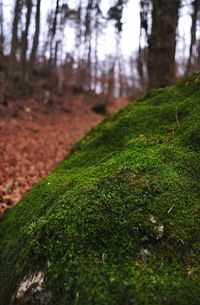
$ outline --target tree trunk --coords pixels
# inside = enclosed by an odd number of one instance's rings
[[[153,7],[152,16],[152,29],[151,34],[149,38],[148,62],[147,66],[148,70],[148,87],[151,88],[162,87],[171,84],[175,81],[175,60],[176,38],[176,32],[179,14],[180,0],[152,0]]]
[[[27,78],[30,80],[31,77],[34,69],[36,59],[36,55],[37,53],[39,40],[40,28],[40,12],[41,0],[37,0],[36,14],[35,17],[35,33],[33,41],[32,51],[31,52],[29,65],[28,70],[29,70],[28,73]]]
[[[194,0],[192,3],[193,7],[192,18],[191,35],[190,45],[189,56],[188,60],[187,65],[186,73],[189,73],[191,69],[192,58],[193,54],[193,47],[195,46],[196,40],[196,29],[197,19],[198,13],[200,9],[200,0]]]
[[[108,72],[107,89],[107,93],[106,91],[107,98],[113,97],[115,93],[115,91],[114,93],[116,87],[115,78],[115,58],[109,57],[108,60],[108,64],[109,68]]]
[[[0,2],[0,55],[3,55],[4,51],[4,34],[3,19],[3,4],[1,0]]]
[[[51,31],[51,35],[50,48],[50,57],[49,61],[50,65],[51,66],[54,61],[55,55],[55,39],[57,28],[57,22],[59,10],[59,0],[56,0],[56,7],[54,16],[53,23]]]
[[[86,87],[90,90],[91,90],[92,76],[92,20],[92,13],[94,2],[94,0],[88,0],[86,9],[85,22],[85,42],[87,53],[87,74]]]
[[[76,86],[79,86],[79,72],[81,69],[81,59],[82,53],[83,31],[82,22],[83,16],[83,11],[82,4],[83,6],[82,0],[79,0],[79,2],[77,12],[76,28],[75,47],[75,56],[77,63],[77,68],[75,69],[74,82]]]
[[[92,57],[91,59],[92,51],[92,41],[91,43],[92,38],[90,34],[88,41],[88,47],[87,62],[87,73],[86,88],[87,86],[88,90],[91,90],[92,84]]]
[[[99,33],[100,35],[98,15],[96,16],[95,31],[95,40],[94,57],[94,88],[96,92],[98,85],[98,80],[99,64],[98,52],[99,42]]]
[[[10,59],[9,76],[12,80],[13,79],[15,75],[14,74],[16,62],[16,54],[18,46],[18,26],[20,17],[21,5],[21,0],[16,0],[15,3],[14,16],[12,30],[11,50],[10,55]]]
[[[21,62],[22,66],[21,83],[22,89],[25,89],[26,86],[28,81],[27,78],[27,57],[28,41],[28,37],[30,22],[31,18],[32,6],[32,0],[27,0],[26,3],[27,6],[26,21],[25,29],[22,36],[22,53]]]

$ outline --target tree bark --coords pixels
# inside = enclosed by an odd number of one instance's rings
[[[50,48],[50,57],[49,61],[50,65],[51,66],[54,61],[55,55],[55,53],[56,49],[55,51],[56,46],[55,43],[56,45],[55,39],[57,28],[57,22],[59,10],[59,4],[60,0],[56,0],[56,7],[54,16],[53,23],[51,31],[51,35]]]
[[[40,12],[41,0],[37,0],[36,14],[35,17],[35,34],[34,36],[32,49],[30,57],[29,65],[28,70],[28,77],[29,81],[31,77],[35,66],[36,56],[38,48],[39,39],[40,31]]]
[[[3,19],[3,4],[1,0],[0,2],[0,55],[3,55],[4,51],[4,34]]]
[[[11,50],[10,55],[10,59],[9,76],[12,80],[13,79],[15,75],[14,74],[16,62],[16,54],[18,46],[18,26],[20,17],[21,1],[22,0],[16,0],[15,3],[14,16],[12,30]]]
[[[22,90],[26,85],[28,80],[27,79],[27,57],[28,41],[28,37],[30,22],[31,18],[32,6],[32,0],[27,0],[26,3],[27,6],[26,21],[25,29],[22,36],[22,55],[21,59],[22,69],[21,80]]]
[[[192,58],[193,54],[193,47],[195,46],[196,42],[196,29],[197,19],[198,13],[200,9],[200,0],[194,0],[192,3],[193,7],[192,18],[191,35],[190,45],[189,56],[188,60],[187,65],[186,73],[189,73],[191,69]]]
[[[148,73],[148,87],[151,88],[162,87],[174,83],[175,79],[175,60],[176,38],[176,32],[179,14],[180,0],[152,0],[153,7],[152,16],[152,30],[149,39],[148,61],[147,65]]]

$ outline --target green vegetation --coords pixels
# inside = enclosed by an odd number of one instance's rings
[[[196,74],[179,85],[150,92],[145,98],[124,108],[99,124],[76,143],[71,152],[58,166],[54,172],[44,179],[26,195],[24,199],[0,220],[0,258],[1,264],[0,287],[0,304],[9,305],[12,296],[25,276],[41,270],[45,275],[44,286],[47,291],[51,291],[53,305],[126,305],[130,304],[145,305],[200,305],[200,236],[199,232],[200,212],[200,75]]]

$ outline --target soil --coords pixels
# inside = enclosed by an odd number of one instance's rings
[[[84,95],[69,95],[67,96],[53,98],[49,103],[45,104],[45,98],[23,98],[10,101],[8,105],[4,105],[0,104],[0,198],[0,215],[17,203],[28,190],[43,177],[53,170],[56,166],[70,150],[73,143],[98,122],[102,120],[104,116],[94,113],[91,109],[97,97],[93,97]],[[119,108],[128,102],[124,99],[116,99],[109,103],[106,116]]]

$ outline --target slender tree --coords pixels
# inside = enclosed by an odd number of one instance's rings
[[[106,80],[107,84],[106,85],[106,89],[107,89],[105,93],[106,93],[107,97],[109,98],[113,96],[114,96],[115,92],[115,83],[116,85],[115,78],[115,67],[116,63],[115,58],[112,57],[114,56],[109,56],[107,60],[108,70],[105,72],[107,72],[107,76]]]
[[[141,90],[144,91],[146,90],[147,71],[147,61],[148,47],[147,49],[148,41],[148,33],[150,25],[149,24],[149,17],[151,9],[150,8],[151,3],[150,0],[140,0],[140,28],[139,45],[139,49],[138,54],[136,59],[138,76],[139,76],[139,81]],[[142,45],[141,41],[145,41],[146,45]]]
[[[26,13],[26,17],[25,28],[22,34],[22,43],[21,62],[22,69],[21,76],[21,83],[22,89],[25,89],[25,87],[28,81],[27,78],[27,60],[28,42],[28,38],[30,23],[31,19],[32,5],[32,0],[26,0],[26,9],[27,9]]]
[[[15,2],[14,15],[12,29],[12,33],[11,48],[10,57],[9,74],[10,78],[13,78],[14,76],[15,67],[16,63],[16,56],[18,45],[18,29],[21,12],[22,4],[22,0],[16,0]]]
[[[78,9],[77,7],[77,12],[75,20],[75,56],[77,63],[77,69],[76,67],[74,82],[76,86],[79,86],[80,77],[79,77],[77,72],[79,69],[81,65],[82,46],[83,28],[82,24],[83,14],[83,5],[82,0],[79,0]]]
[[[192,3],[192,18],[191,35],[190,46],[188,62],[187,61],[187,66],[186,73],[189,73],[191,69],[192,58],[193,54],[193,50],[196,43],[196,30],[197,20],[198,14],[200,10],[200,0],[194,0]]]
[[[94,27],[95,31],[95,35],[94,42],[95,40],[94,51],[94,82],[93,80],[95,90],[97,89],[98,81],[99,62],[98,52],[99,42],[99,37],[101,32],[100,28],[101,24],[100,18],[102,13],[101,12],[99,5],[98,3],[98,8],[96,12],[95,19],[95,25]]]
[[[88,0],[86,9],[85,22],[85,41],[87,56],[87,74],[86,79],[87,77],[87,83],[88,89],[91,89],[92,75],[92,28],[93,22],[92,22],[94,3],[95,5],[95,0]]]
[[[58,19],[59,9],[60,0],[56,0],[56,6],[54,15],[53,20],[51,31],[50,49],[50,64],[51,66],[53,62],[55,62],[56,43],[55,39],[56,35]]]
[[[4,25],[3,14],[3,5],[2,0],[0,2],[0,54],[1,56],[4,52],[4,30],[3,23]]]
[[[35,33],[34,35],[32,48],[30,58],[28,70],[28,74],[27,76],[29,80],[31,76],[35,66],[36,57],[37,53],[39,40],[40,30],[40,18],[41,0],[37,0],[36,12],[35,19]]]
[[[148,88],[167,86],[175,81],[175,60],[176,38],[176,32],[179,14],[180,4],[181,0],[152,0],[153,9],[152,12],[152,25],[151,34],[149,37],[148,60]]]
[[[123,67],[122,61],[121,46],[120,48],[121,42],[121,35],[123,27],[122,19],[123,15],[124,6],[128,3],[128,0],[117,0],[113,6],[109,9],[108,14],[108,18],[112,20],[114,20],[115,24],[116,32],[116,48],[115,61],[116,63],[114,69],[118,72],[117,79],[118,79],[117,83],[119,95],[121,96],[123,95],[124,87],[123,72],[122,65]]]

